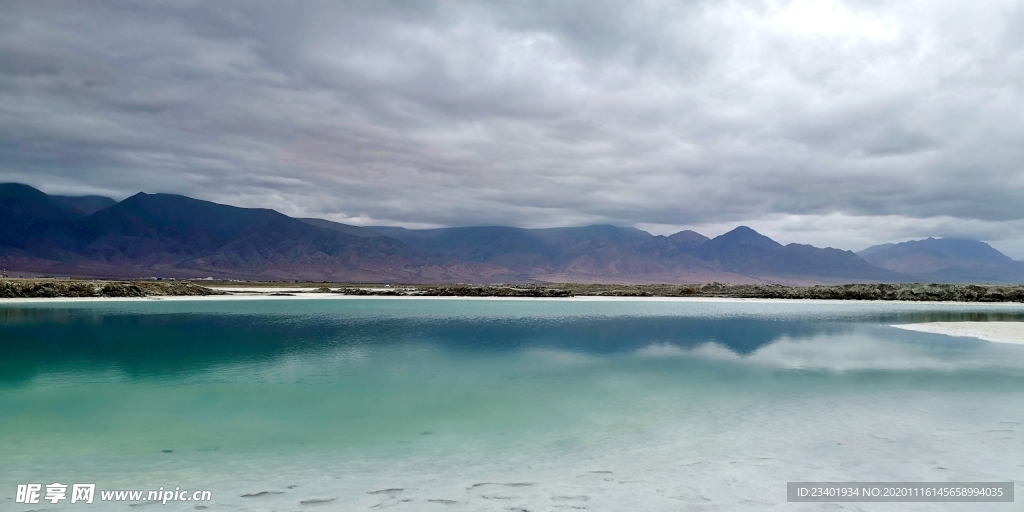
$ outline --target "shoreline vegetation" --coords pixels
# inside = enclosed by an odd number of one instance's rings
[[[110,281],[63,279],[27,279],[5,278],[0,281],[0,298],[86,298],[90,297],[121,298],[161,296],[197,296],[226,295],[226,293],[187,281]]]
[[[725,284],[719,283],[675,285],[664,284],[646,285],[583,284],[563,283],[539,284],[445,285],[361,285],[326,283],[258,283],[174,281],[116,281],[61,279],[31,279],[5,278],[0,281],[0,298],[79,298],[98,297],[121,298],[161,296],[262,295],[267,296],[295,295],[313,293],[356,296],[431,297],[527,297],[546,298],[569,297],[686,297],[709,298],[786,299],[917,301],[988,302],[1024,302],[1024,285],[974,285],[921,283],[790,286],[770,284]]]

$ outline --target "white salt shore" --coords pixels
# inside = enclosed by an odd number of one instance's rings
[[[973,337],[992,342],[1019,344],[1024,344],[1024,322],[933,322],[929,323],[892,325],[897,328],[922,332],[963,337]]]

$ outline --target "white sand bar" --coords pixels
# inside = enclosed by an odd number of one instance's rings
[[[1020,344],[1024,345],[1024,322],[933,322],[928,323],[893,325],[893,327],[922,332],[964,337],[973,337],[992,342]]]

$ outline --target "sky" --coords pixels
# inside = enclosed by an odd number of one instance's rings
[[[874,244],[954,235],[985,240],[1018,260],[1024,255],[1024,1],[604,1],[368,1],[324,2],[5,1],[0,3],[0,181],[27,183],[54,194],[101,194],[120,199],[140,191],[177,193],[238,206],[274,208],[289,215],[321,217],[350,224],[419,227],[490,225],[545,227],[607,223],[665,234],[691,228],[711,237],[744,224],[778,240],[858,250]]]

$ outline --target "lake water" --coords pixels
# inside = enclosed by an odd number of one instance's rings
[[[141,510],[320,510],[511,511],[962,510],[1021,510],[1020,502],[997,504],[876,503],[786,504],[786,481],[1009,481],[1024,482],[1024,346],[899,330],[889,324],[965,320],[1024,321],[1024,305],[985,305],[683,300],[285,299],[275,300],[164,300],[0,303],[0,510],[137,510],[141,502],[99,502],[100,490],[175,488],[213,491],[210,503],[145,504]],[[18,483],[96,483],[96,504],[15,504]]]

